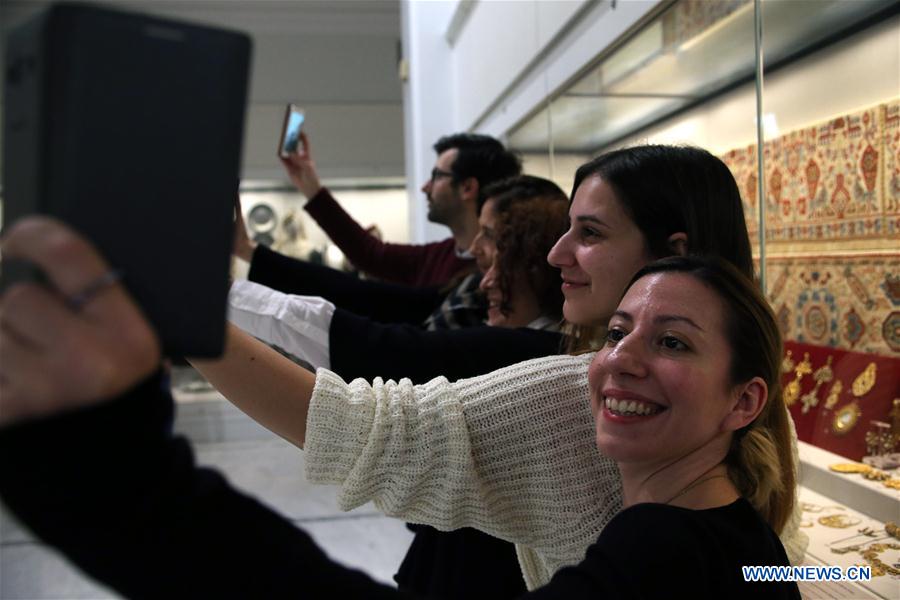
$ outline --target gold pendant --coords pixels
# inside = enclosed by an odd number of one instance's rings
[[[795,378],[784,387],[783,398],[786,406],[791,406],[800,398],[801,382],[804,376],[812,372],[812,366],[809,360],[809,353],[805,351],[803,360],[794,368]],[[783,362],[782,369],[788,363]]]
[[[862,414],[862,412],[856,400],[840,409],[836,412],[832,422],[832,431],[838,435],[846,435],[854,428]]]
[[[786,374],[794,369],[795,363],[792,358],[792,350],[787,350],[786,354],[781,364],[782,372]]]
[[[859,398],[868,393],[874,386],[876,382],[877,372],[877,365],[872,361],[861,374],[856,377],[852,384],[852,391],[853,395]]]
[[[801,397],[801,401],[803,405],[801,412],[804,414],[808,413],[810,409],[818,404],[818,397],[815,389],[811,391]]]
[[[819,390],[823,384],[831,381],[834,376],[831,367],[833,360],[833,356],[829,355],[826,360],[826,363],[817,369],[813,374],[813,378],[815,382],[814,388],[800,398],[803,404],[802,413],[806,414],[814,407],[818,405],[819,397]]]
[[[813,374],[813,378],[818,384],[830,382],[834,376],[831,366],[833,361],[833,356],[829,355],[826,360],[826,364],[816,370]]]
[[[798,399],[800,392],[800,385],[799,381],[795,379],[788,383],[785,387],[783,394],[784,402],[786,406],[792,406]]]
[[[809,359],[809,353],[805,351],[803,360],[799,363],[795,369],[798,381],[804,376],[812,372],[812,367],[811,363]]]
[[[840,395],[843,389],[843,384],[841,380],[837,380],[832,387],[826,400],[824,409],[831,410],[838,403]]]

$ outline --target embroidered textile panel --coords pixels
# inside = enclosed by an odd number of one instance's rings
[[[767,275],[769,300],[779,319],[785,340],[888,356],[900,356],[900,99],[782,135],[765,144]],[[729,151],[722,157],[738,181],[754,251],[758,253],[758,227],[756,146]]]
[[[846,250],[895,250],[900,237],[900,99],[786,134],[764,144],[766,188],[766,238],[773,252],[802,252],[838,249],[835,244]],[[757,237],[756,145],[727,152],[722,158],[731,169],[739,185],[752,241]]]

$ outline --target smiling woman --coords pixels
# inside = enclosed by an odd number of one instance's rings
[[[521,194],[504,193],[491,196],[491,188],[480,216],[481,232],[473,244],[472,251],[480,267],[485,263],[489,264],[480,286],[488,301],[488,325],[505,327],[523,327],[539,318],[555,324],[562,319],[561,310],[563,299],[558,282],[558,273],[546,262],[546,252],[564,232],[566,227],[568,202],[555,185],[536,177],[523,176],[518,179],[535,187],[535,197],[522,199]]]
[[[758,324],[756,329],[765,332],[754,336],[754,330],[738,332],[734,324],[744,317],[718,289],[729,289],[730,280],[720,273],[727,269],[684,258],[671,258],[653,264],[642,270],[623,298],[609,325],[607,345],[599,351],[589,371],[598,448],[618,463],[623,475],[625,505],[679,493],[677,479],[692,478],[694,496],[701,492],[699,480],[709,481],[707,488],[733,495],[735,484],[729,484],[726,460],[736,432],[745,430],[765,410],[768,416],[781,397],[770,397],[769,390],[777,394],[777,370],[765,367],[780,355],[777,329],[768,309],[755,311],[772,319],[768,331]],[[781,527],[793,500],[785,497],[788,511],[779,511],[776,527]],[[773,479],[790,487],[794,474],[787,473]],[[741,286],[762,307],[752,286]],[[772,437],[771,424],[766,423],[766,435]],[[751,342],[743,341],[739,334],[749,334]],[[735,460],[734,469],[742,469],[741,460]],[[704,280],[716,277],[715,287]],[[789,439],[778,434],[781,446]],[[744,440],[736,439],[733,446],[740,447]],[[739,356],[741,345],[748,351]],[[786,428],[786,421],[775,429]]]
[[[34,286],[19,285],[0,298],[0,378],[4,426],[0,434],[0,495],[24,522],[88,572],[129,597],[260,595],[278,597],[300,588],[309,597],[397,597],[401,594],[331,562],[302,530],[231,488],[220,475],[195,465],[188,445],[170,435],[172,402],[161,386],[159,374],[147,375],[159,361],[159,343],[135,304],[117,283],[82,310],[72,310],[58,295]],[[624,506],[571,566],[560,569],[533,597],[546,598],[686,597],[799,599],[796,583],[745,581],[740,566],[788,564],[786,554],[772,528],[788,513],[793,496],[791,461],[757,460],[766,444],[777,459],[790,453],[786,413],[777,393],[779,347],[777,325],[761,294],[735,270],[707,260],[675,258],[642,271],[624,297],[606,348],[598,352],[592,378],[598,399],[633,394],[663,409],[632,429],[635,443],[642,439],[651,451],[632,443],[616,457],[625,488]],[[26,223],[11,230],[3,254],[40,263],[57,289],[81,288],[109,268],[100,256],[74,232],[54,222],[35,228]],[[541,467],[530,477],[509,462],[504,473],[486,472],[488,514],[512,506],[521,519],[508,525],[527,537],[542,525],[520,508],[534,504],[533,492],[556,473]],[[709,386],[684,383],[681,371],[697,374],[689,348],[702,355],[724,349],[728,360],[714,360],[707,373]],[[651,424],[700,400],[710,415],[698,429],[690,418],[668,427]],[[451,463],[438,474],[443,486],[472,492],[480,482],[461,477]],[[515,457],[525,463],[545,455],[575,458],[569,448],[559,446],[532,441],[533,454]],[[525,423],[505,422],[490,443],[495,447],[522,435]],[[571,521],[549,524],[559,540],[566,539],[559,528],[583,530],[581,514],[563,506]],[[561,503],[580,489],[604,486],[602,480],[580,479],[576,487],[558,490]],[[62,239],[67,258],[46,252],[40,238]],[[375,457],[364,454],[351,467],[368,473]],[[403,453],[399,460],[418,471],[420,455]],[[482,452],[462,444],[470,462],[484,463]],[[443,507],[450,514],[478,507],[453,503]],[[433,431],[405,430],[403,436],[417,440]],[[50,315],[57,326],[50,338],[43,321]],[[598,429],[607,428],[605,408],[598,411]],[[706,333],[705,341],[689,334],[695,325]],[[436,393],[442,385],[438,380],[420,388]],[[678,435],[689,435],[690,445],[676,445]],[[427,396],[421,407],[434,420]],[[364,394],[364,381],[353,385]],[[673,382],[679,390],[661,389]],[[683,295],[688,291],[698,310]],[[327,379],[316,386],[335,386]]]
[[[366,358],[372,382],[348,380],[327,371],[318,371],[313,394],[291,392],[270,376],[264,380],[271,390],[245,389],[245,401],[258,404],[263,396],[271,413],[270,426],[304,448],[309,480],[339,486],[341,508],[350,509],[372,501],[387,514],[449,530],[470,526],[516,543],[521,570],[530,589],[541,586],[563,567],[576,564],[622,506],[622,485],[616,463],[597,450],[595,422],[590,410],[588,368],[592,355],[550,356],[516,364],[472,378],[453,381],[450,361],[436,365],[443,376],[414,387],[402,378],[416,359],[402,360],[379,351]],[[726,165],[706,151],[690,147],[638,146],[604,154],[578,168],[569,214],[570,226],[550,255],[550,262],[563,270],[564,311],[580,349],[607,342],[606,328],[627,282],[649,259],[678,254],[716,256],[734,265],[748,281],[754,276],[749,243],[738,188]],[[807,540],[799,528],[799,513],[796,509],[778,530],[793,561],[801,561]],[[238,403],[241,390],[223,383],[218,389]],[[494,349],[479,348],[480,356],[492,361]],[[772,454],[759,453],[766,461],[780,461]],[[780,464],[796,464],[796,453]],[[784,492],[793,496],[797,489],[791,483]]]

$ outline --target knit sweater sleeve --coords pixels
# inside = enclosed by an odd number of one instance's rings
[[[371,500],[386,514],[448,530],[470,526],[527,547],[534,555],[520,548],[520,558],[530,587],[546,582],[559,567],[577,563],[608,521],[621,507],[620,482],[615,464],[596,450],[586,370],[591,356],[553,356],[522,362],[489,374],[452,383],[443,377],[415,386],[408,379],[345,382],[329,371],[319,370],[307,422],[306,453],[307,476],[312,482],[339,485],[339,504],[347,510]]]

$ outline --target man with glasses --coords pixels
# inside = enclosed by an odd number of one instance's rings
[[[301,133],[301,143],[296,154],[282,160],[291,180],[308,200],[304,208],[356,268],[379,279],[419,287],[445,286],[456,274],[474,268],[473,258],[466,252],[478,230],[478,203],[481,192],[488,184],[519,174],[521,170],[520,160],[493,137],[463,133],[443,137],[435,143],[434,148],[438,156],[430,178],[421,189],[427,196],[429,221],[446,225],[453,235],[445,240],[420,245],[385,243],[366,230],[345,211],[319,180],[306,135]],[[235,254],[249,262],[253,261],[256,244],[249,240],[241,222],[236,229]]]

